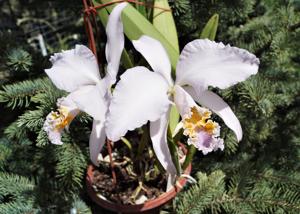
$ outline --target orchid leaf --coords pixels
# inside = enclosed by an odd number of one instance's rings
[[[134,67],[133,62],[132,62],[129,54],[126,50],[125,47],[122,53],[121,58],[122,65],[123,65],[125,69],[128,69]]]
[[[214,14],[209,20],[202,31],[200,37],[201,39],[205,39],[206,38],[212,40],[212,41],[215,40],[217,29],[218,28],[219,16],[218,14]]]
[[[179,113],[175,105],[173,105],[171,109],[170,114],[169,126],[171,134],[172,137],[174,133],[174,132],[179,120]]]
[[[173,46],[175,50],[179,53],[178,37],[175,23],[173,17],[172,12],[170,11],[166,11],[159,8],[163,8],[169,10],[170,10],[170,7],[167,0],[155,0],[154,4],[153,19],[153,24],[158,31],[166,38],[168,39]],[[170,113],[170,120],[169,125],[172,136],[174,134],[173,133],[179,120],[179,114],[175,106],[172,106]]]
[[[196,152],[197,151],[194,145],[189,145],[188,147],[188,151],[184,162],[182,168],[184,170],[186,169],[191,162],[194,156],[194,155]]]
[[[170,43],[179,54],[179,49],[177,32],[176,27],[170,7],[168,3],[168,0],[155,0],[154,4],[153,15],[153,24],[158,31],[166,38],[167,38]],[[160,9],[163,8],[167,10]]]
[[[176,168],[178,175],[180,175],[182,170],[181,171],[181,166],[179,160],[177,145],[176,144],[172,138],[169,131],[171,130],[168,130],[168,145],[172,158],[172,160]]]
[[[139,11],[129,4],[128,5],[123,11],[122,15],[122,19],[124,27],[124,31],[127,37],[131,40],[135,40],[139,39],[142,35],[147,35],[154,38],[155,39],[159,40],[166,49],[172,65],[173,72],[175,72],[176,65],[179,55],[175,48],[171,45],[167,39],[152,25]],[[104,8],[110,12],[113,9],[114,5],[110,5],[112,6],[106,6],[108,7]],[[106,3],[113,2],[110,0],[101,0],[100,2],[104,4]],[[96,0],[93,0],[95,6],[100,5]],[[101,9],[97,11],[99,15],[102,14],[101,10],[105,9]]]
[[[131,150],[132,150],[132,146],[130,142],[127,138],[123,137],[121,137],[121,141]]]
[[[136,2],[135,6],[138,11],[145,17],[147,18],[147,13],[145,5],[137,4]],[[140,1],[139,2],[146,4],[146,1],[144,0]]]

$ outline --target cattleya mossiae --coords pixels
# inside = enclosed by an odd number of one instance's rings
[[[61,135],[64,129],[68,127],[71,122],[80,111],[84,111],[93,117],[93,126],[90,138],[89,146],[91,159],[94,164],[98,164],[97,159],[100,151],[104,144],[106,137],[104,126],[107,110],[111,98],[110,89],[111,85],[115,83],[120,61],[121,54],[124,47],[124,41],[123,26],[121,20],[121,14],[127,3],[121,3],[114,8],[109,17],[106,29],[107,37],[106,51],[107,67],[107,74],[102,80],[99,73],[97,60],[93,53],[86,47],[82,45],[76,45],[75,49],[69,50],[54,54],[50,59],[53,65],[50,69],[44,70],[57,88],[67,91],[69,95],[59,99],[57,103],[58,111],[52,112],[48,115],[44,124],[44,129],[47,133],[50,141],[55,144],[62,144]]]
[[[242,129],[239,121],[228,105],[216,94],[208,90],[209,85],[217,88],[224,89],[245,80],[251,75],[256,74],[258,70],[259,60],[256,56],[245,50],[204,39],[206,40],[197,39],[187,44],[184,48],[179,58],[176,69],[176,79],[174,82],[171,77],[171,65],[167,54],[163,46],[156,40],[147,36],[143,36],[138,40],[133,42],[134,47],[142,54],[154,71],[153,72],[144,67],[140,66],[129,69],[122,75],[120,80],[115,88],[111,102],[106,122],[106,133],[109,139],[113,141],[118,141],[129,130],[133,130],[150,121],[150,134],[154,150],[158,159],[167,172],[172,175],[176,175],[176,169],[172,161],[167,142],[167,131],[169,119],[170,105],[175,104],[183,120],[178,124],[177,129],[181,128],[185,129],[183,133],[188,137],[188,143],[193,145],[205,154],[215,150],[224,148],[223,141],[219,136],[220,132],[220,125],[210,119],[211,113],[208,109],[210,109],[222,118],[225,124],[234,131],[238,141],[242,139]],[[196,102],[197,102],[205,107],[198,106]]]

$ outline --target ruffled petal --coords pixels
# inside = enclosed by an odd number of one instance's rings
[[[165,49],[160,42],[148,36],[145,36],[145,35],[140,37],[140,39],[132,41],[133,44],[136,50],[140,52],[143,55],[154,71],[160,73],[168,82],[171,86],[172,82],[171,75],[171,66],[169,58]]]
[[[73,49],[59,53],[54,54],[50,59],[53,65],[50,69],[45,69],[46,73],[55,85],[58,88],[70,92],[77,90],[78,88],[86,85],[90,85],[97,84],[100,80],[100,78],[97,61],[95,57],[91,51],[86,47],[82,45],[76,45],[75,49]]]
[[[47,121],[48,119],[47,117],[43,127],[44,130],[47,134],[49,141],[53,144],[58,145],[62,145],[63,143],[61,139],[62,133],[63,133],[63,129],[59,129],[47,128],[51,126],[50,125],[49,126]]]
[[[257,57],[246,50],[230,46],[230,45],[225,46],[223,43],[218,43],[205,39],[206,40],[198,39],[187,44],[184,48],[180,56],[176,71],[176,84],[193,86],[197,91],[206,90],[208,86],[218,87],[222,89],[229,87],[237,83],[246,80],[251,75],[256,74],[258,70],[259,60]]]
[[[82,87],[78,90],[71,93],[67,96],[70,99],[77,105],[80,110],[85,112],[91,116],[96,120],[104,121],[108,106],[108,101],[104,96],[101,87],[98,83],[97,85],[93,86],[86,86]]]
[[[89,144],[90,158],[93,164],[97,166],[99,165],[98,160],[98,156],[102,148],[105,143],[106,137],[105,133],[104,122],[102,121],[93,120],[93,126],[89,141]]]
[[[239,142],[242,138],[242,129],[239,121],[227,103],[224,102],[223,99],[216,94],[210,91],[205,91],[201,93],[196,93],[191,87],[187,88],[186,89],[193,98],[200,104],[210,109],[222,118],[225,124],[234,132]]]
[[[109,109],[106,126],[106,131],[108,139],[115,141],[119,140],[123,136],[125,135],[128,130],[133,130],[141,126],[149,121],[157,121],[168,109],[170,104],[167,93],[168,91],[168,85],[164,78],[160,75],[150,71],[144,67],[135,67],[128,70],[122,75],[120,80],[115,88]]]
[[[110,84],[114,84],[116,80],[116,76],[118,72],[119,69],[120,59],[124,46],[124,40],[123,25],[121,20],[121,16],[122,10],[126,7],[128,3],[124,2],[123,2],[114,7],[108,19],[108,22],[106,28],[107,40],[105,52],[108,65],[107,68],[107,74],[106,78],[110,78]]]
[[[68,129],[69,126],[72,121],[77,115],[79,112],[79,110],[76,105],[70,98],[66,97],[63,97],[58,99],[57,103],[58,109],[57,111],[51,111],[47,116],[43,126],[43,130],[46,132],[51,143],[59,145],[64,144],[61,140],[61,136],[64,130],[64,129]]]
[[[223,151],[224,149],[224,140],[220,138],[212,136],[206,132],[202,131],[201,131],[197,133],[196,139],[188,139],[188,142],[187,140],[188,145],[193,145],[200,151],[205,155],[213,151],[215,151],[219,149]]]
[[[159,161],[166,171],[166,172],[171,174],[174,175],[177,173],[175,165],[173,163],[171,155],[168,147],[167,138],[167,131],[169,119],[169,111],[168,111],[164,114],[163,114],[161,118],[155,121],[150,123],[150,134],[154,151]]]

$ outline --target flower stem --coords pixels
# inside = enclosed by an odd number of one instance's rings
[[[107,147],[109,155],[111,169],[112,171],[113,184],[116,185],[117,182],[116,175],[114,168],[114,166],[115,168],[113,159],[112,154],[112,152],[111,141],[107,140]]]
[[[184,171],[191,162],[196,151],[196,149],[193,145],[189,145],[188,147],[188,151],[184,162],[182,168],[183,166],[183,169]]]
[[[178,176],[179,175],[181,174],[181,167],[179,161],[177,146],[177,145],[174,141],[171,134],[170,128],[169,126],[167,134],[168,138],[168,145],[172,158],[172,160],[176,168]]]
[[[140,158],[143,153],[143,151],[146,145],[148,144],[150,136],[149,135],[149,131],[147,126],[143,126],[143,134],[140,142],[138,146],[137,155],[137,159],[141,159]]]

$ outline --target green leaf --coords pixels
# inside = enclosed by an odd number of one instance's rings
[[[121,137],[121,141],[131,150],[132,150],[132,146],[130,142],[127,138],[123,137]]]
[[[196,149],[194,145],[189,145],[188,148],[188,152],[186,156],[185,160],[183,164],[182,169],[185,170],[192,161],[193,158],[195,153],[196,153]]]
[[[135,6],[138,11],[145,17],[147,17],[147,13],[145,5],[137,4],[136,2]],[[140,0],[139,2],[146,4],[146,1],[144,0]]]
[[[209,20],[202,31],[200,37],[201,39],[205,39],[206,38],[212,40],[212,41],[215,40],[217,29],[218,28],[219,16],[218,14],[214,14]]]
[[[179,49],[177,32],[176,27],[170,7],[168,3],[168,0],[155,0],[154,4],[153,15],[153,24],[158,31],[166,38],[178,53],[179,53]],[[171,11],[166,11],[159,8],[164,8],[169,10]]]
[[[134,67],[133,62],[132,62],[130,57],[128,53],[124,47],[123,53],[122,51],[121,60],[122,64],[126,70],[127,69]]]
[[[102,26],[106,26],[108,19],[109,13],[106,8],[101,8],[103,9],[100,9],[96,12],[98,12],[98,15],[102,24],[104,25]]]
[[[122,19],[124,26],[124,31],[127,37],[131,40],[135,40],[139,39],[142,35],[147,35],[160,41],[162,44],[166,49],[169,56],[174,74],[179,54],[176,50],[169,42],[151,23],[138,11],[132,6],[129,3],[128,5],[123,11],[122,15]],[[113,5],[109,6],[105,7],[109,12],[113,9]],[[111,2],[111,0],[101,0],[101,3],[106,3]],[[102,11],[103,9],[99,9],[98,13],[101,19]],[[99,5],[99,3],[94,0],[93,1],[93,2],[95,6]]]
[[[153,24],[156,29],[169,41],[177,52],[178,53],[179,53],[179,49],[178,38],[176,27],[173,17],[172,12],[170,11],[165,11],[159,8],[171,9],[168,3],[168,0],[155,0],[154,4],[153,19]],[[179,114],[175,106],[172,106],[170,114],[170,119],[169,126],[172,136],[179,120]]]
[[[181,169],[180,163],[179,160],[177,145],[175,143],[172,138],[169,138],[168,143],[168,145],[172,159],[173,162],[177,171],[178,175],[180,175],[182,170]]]
[[[179,113],[175,105],[173,105],[171,109],[170,114],[169,126],[172,137],[174,133],[174,132],[179,120]]]

